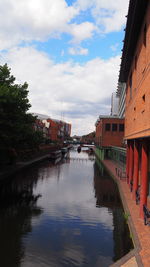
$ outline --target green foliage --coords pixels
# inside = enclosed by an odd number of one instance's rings
[[[130,215],[130,214],[125,212],[123,215],[124,215],[124,218],[127,223]]]
[[[10,74],[10,70],[6,64],[0,67],[0,147],[7,148],[12,147],[16,149],[21,148],[31,147],[38,144],[42,139],[41,133],[34,132],[33,125],[36,119],[33,115],[27,112],[31,106],[27,97],[28,95],[28,84],[25,82],[23,85],[15,83],[15,77]]]

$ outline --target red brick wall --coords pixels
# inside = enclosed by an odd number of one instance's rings
[[[130,71],[130,75],[132,72],[132,89],[130,87],[128,78],[127,89],[126,101],[125,124],[125,138],[128,139],[143,137],[150,136],[150,4],[149,2],[147,13],[145,17],[138,42],[137,47],[133,56],[133,60],[132,65]],[[147,28],[146,35],[146,47],[144,44],[144,31],[145,23]],[[133,91],[131,96],[130,91]],[[145,95],[145,100],[143,99]]]
[[[58,139],[59,124],[56,122],[50,119],[46,120],[49,122],[50,122],[50,139],[53,141],[57,141]]]
[[[112,118],[102,118],[99,122],[96,128],[96,143],[100,146],[119,146],[119,147],[123,146],[124,131],[119,131],[119,124],[124,124],[124,119]],[[109,123],[110,125],[110,131],[106,131],[105,127],[106,123]],[[117,124],[117,131],[112,131],[112,124]]]

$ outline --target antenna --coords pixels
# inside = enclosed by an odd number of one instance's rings
[[[61,101],[61,105],[62,107],[61,112],[61,116],[60,120],[63,121],[64,121],[64,114],[63,105],[63,101]]]

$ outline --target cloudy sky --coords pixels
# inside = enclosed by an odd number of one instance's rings
[[[123,36],[126,20],[126,16],[128,8],[128,0],[40,0],[0,0],[0,64],[8,63],[12,73],[16,78],[17,83],[23,83],[27,81],[29,85],[29,97],[32,107],[30,111],[43,114],[72,123],[72,134],[82,135],[90,132],[95,129],[94,124],[99,114],[110,114],[110,101],[112,92],[116,90],[118,78]]]

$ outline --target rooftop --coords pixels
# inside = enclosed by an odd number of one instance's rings
[[[99,115],[99,117],[96,122],[95,125],[96,127],[97,125],[101,119],[116,119],[120,120],[124,119],[117,116],[113,115],[115,116],[107,115]]]

